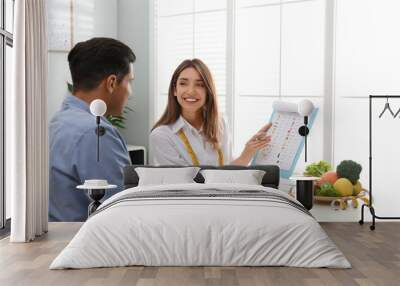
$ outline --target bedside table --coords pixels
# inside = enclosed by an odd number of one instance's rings
[[[99,187],[93,186],[84,185],[80,185],[75,188],[82,190],[87,190],[89,196],[92,200],[88,207],[88,217],[97,210],[97,209],[101,204],[100,200],[104,197],[105,193],[106,190],[115,188],[118,186],[114,185],[111,185]]]
[[[320,179],[317,177],[297,176],[294,176],[289,178],[291,180],[295,180],[296,182],[296,199],[308,210],[312,209],[313,205],[314,193],[314,181]]]

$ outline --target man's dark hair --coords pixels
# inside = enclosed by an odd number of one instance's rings
[[[130,69],[129,65],[135,61],[136,57],[132,50],[128,46],[117,40],[110,38],[92,38],[92,39],[82,42],[77,43],[69,53],[68,58],[69,66],[71,73],[73,84],[73,91],[82,90],[86,91],[91,90],[97,87],[103,79],[113,74],[117,76],[117,81],[118,83],[129,73]]]

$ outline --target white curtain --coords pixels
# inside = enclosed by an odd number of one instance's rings
[[[30,241],[46,232],[48,228],[48,144],[47,121],[47,57],[46,0],[15,0],[14,49],[13,95],[6,98],[6,165],[6,187],[11,189],[11,233],[10,242],[26,242]]]

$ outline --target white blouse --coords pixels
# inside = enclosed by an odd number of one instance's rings
[[[193,165],[193,161],[184,144],[178,134],[179,130],[182,128],[191,146],[199,161],[200,165],[213,165],[218,166],[218,153],[206,139],[203,135],[202,130],[198,130],[189,124],[181,115],[178,120],[172,124],[159,126],[151,132],[149,142],[150,160],[153,165]],[[232,159],[231,143],[229,133],[225,122],[222,118],[221,123],[222,141],[220,144],[220,148],[224,156],[224,163],[225,165],[230,163]]]

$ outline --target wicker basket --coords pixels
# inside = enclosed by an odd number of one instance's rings
[[[331,197],[321,196],[314,196],[314,201],[317,203],[326,204],[330,204],[332,208],[337,209],[341,209],[343,210],[347,208],[349,200],[352,205],[354,209],[358,207],[358,199],[362,200],[364,203],[368,203],[368,192],[366,189],[362,189],[362,191],[356,196]]]

